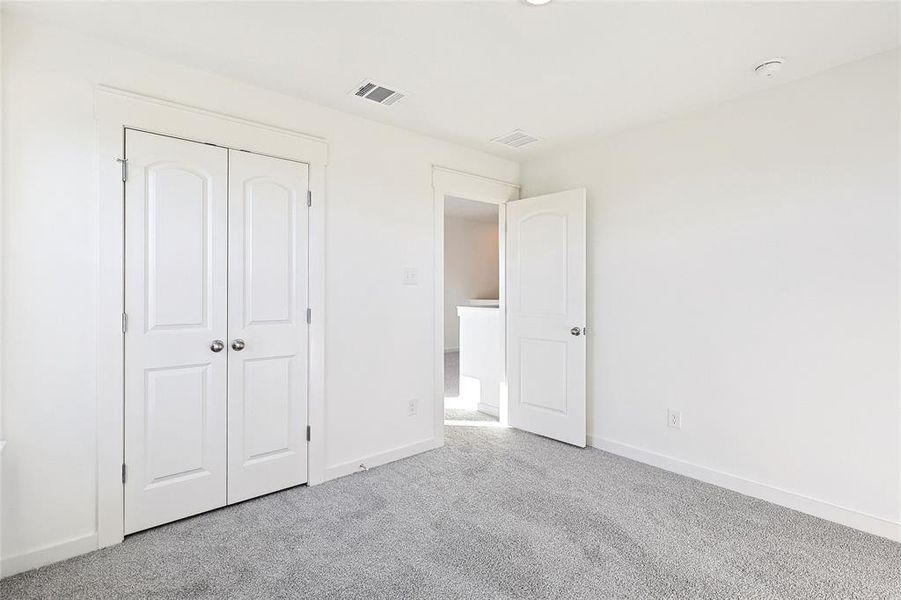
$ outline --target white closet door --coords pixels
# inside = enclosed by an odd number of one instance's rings
[[[507,204],[506,262],[508,417],[511,426],[582,447],[586,444],[586,355],[585,340],[586,300],[586,191],[580,189],[514,201]]]
[[[228,503],[232,503],[307,482],[307,379],[308,327],[306,321],[307,298],[308,168],[305,164],[238,151],[229,151],[229,335]]]
[[[217,147],[130,130],[125,134],[129,176],[126,187],[125,309],[129,320],[125,341],[125,450],[127,470],[125,489],[125,533],[130,533],[225,505],[226,501],[226,384],[227,352],[214,341],[226,339],[227,311],[227,150]]]

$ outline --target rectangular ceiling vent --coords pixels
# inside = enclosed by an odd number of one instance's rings
[[[364,80],[350,92],[353,95],[386,106],[394,104],[406,96],[405,93],[371,80]]]
[[[517,129],[512,132],[505,135],[494,138],[490,141],[498,143],[517,149],[539,141],[540,139],[527,133],[520,129]]]

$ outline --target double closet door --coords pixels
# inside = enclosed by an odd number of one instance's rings
[[[308,168],[306,164],[128,129],[126,135],[127,180],[125,186],[125,467],[125,533],[130,533],[306,482],[307,464],[308,325],[306,320],[308,276]]]

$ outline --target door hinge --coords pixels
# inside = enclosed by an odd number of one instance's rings
[[[123,484],[127,483],[126,482],[126,465],[124,462],[121,469],[122,481]]]
[[[307,425],[306,430],[306,440],[309,442],[311,439],[311,426],[309,425]]]
[[[312,206],[312,193],[309,189],[307,193],[307,206],[310,207]]]
[[[127,159],[117,158],[116,160],[120,163],[121,167],[121,177],[123,182],[127,182],[127,177],[128,173],[127,168],[127,163],[128,163]]]
[[[309,325],[311,322],[311,308],[307,308],[306,313],[306,321]]]
[[[128,325],[128,318],[127,313],[123,312],[121,318],[122,316],[122,330],[123,334],[127,333]]]

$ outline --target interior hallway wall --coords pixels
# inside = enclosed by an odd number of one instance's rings
[[[445,330],[445,350],[459,350],[459,318],[457,314],[457,306],[467,304],[468,299],[497,299],[499,292],[499,234],[497,222],[489,222],[445,215],[445,304],[444,308]]]
[[[895,51],[843,66],[711,109],[615,135],[590,145],[523,162],[523,196],[583,186],[588,189],[589,297],[589,432],[594,445],[759,491],[851,521],[859,520],[871,528],[901,536],[899,478],[899,144],[899,56]],[[667,408],[682,411],[682,430],[667,428]]]

